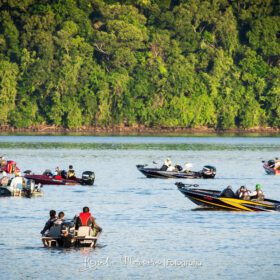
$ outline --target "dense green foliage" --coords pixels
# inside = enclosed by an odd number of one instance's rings
[[[245,128],[260,126],[280,127],[280,9],[278,0],[137,0],[133,1],[73,0],[0,0],[0,124],[18,127],[26,127],[39,124],[50,124],[72,128],[88,125],[92,126],[127,125],[198,127],[203,126],[225,129],[238,127]]]

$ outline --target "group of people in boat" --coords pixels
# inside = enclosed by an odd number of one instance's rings
[[[0,179],[0,187],[5,188],[7,188],[8,191],[14,195],[19,194],[23,191],[30,190],[32,193],[33,191],[40,192],[41,190],[41,185],[39,184],[35,185],[35,183],[30,181],[26,179],[22,176],[20,171],[15,171],[14,176],[15,177],[8,177],[6,172],[2,170],[2,176]]]
[[[184,172],[190,172],[190,168],[192,167],[192,164],[188,163],[185,164],[185,168],[181,167],[183,166],[177,165],[173,165],[171,160],[169,159],[171,158],[167,158],[164,162],[160,169],[162,171]]]
[[[75,179],[76,177],[75,171],[73,167],[73,165],[69,165],[68,171],[60,169],[58,166],[55,169],[54,175],[50,170],[46,170],[44,173],[45,175],[52,176],[56,179],[60,180],[63,179]]]
[[[261,186],[260,184],[256,184],[254,192],[249,190],[244,186],[242,186],[234,193],[231,186],[229,186],[221,192],[220,196],[223,197],[233,198],[237,198],[245,200],[251,200],[253,199],[261,201],[264,200],[264,194],[261,188]]]
[[[80,226],[88,226],[92,228],[93,236],[96,236],[98,232],[102,232],[102,229],[96,222],[95,218],[91,215],[89,207],[85,206],[82,211],[79,215],[80,216],[75,216],[73,220],[75,225],[75,229],[78,230]],[[48,236],[48,234],[50,230],[53,226],[61,225],[65,220],[65,215],[63,211],[59,212],[57,216],[55,210],[50,210],[49,215],[50,216],[44,227],[40,233],[44,236]]]

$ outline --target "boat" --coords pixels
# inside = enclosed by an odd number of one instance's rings
[[[49,185],[92,185],[94,184],[95,176],[94,172],[90,171],[86,171],[82,173],[82,177],[80,178],[72,177],[74,178],[67,178],[66,174],[63,172],[61,176],[53,175],[49,169],[45,170],[43,174],[33,174],[32,175],[31,170],[27,170],[24,172],[24,176],[26,179],[30,179],[34,180],[36,184]]]
[[[8,185],[9,186],[0,186],[0,197],[9,197],[13,196],[22,197],[29,197],[27,198],[34,197],[43,196],[43,192],[41,189],[41,185],[39,184],[35,184],[35,182],[31,180],[27,180],[26,184],[24,187],[20,188],[12,188]]]
[[[148,178],[168,178],[187,179],[191,179],[202,178],[206,179],[210,178],[214,178],[216,174],[216,170],[215,166],[205,165],[201,171],[183,171],[181,166],[177,165],[176,164],[175,169],[174,171],[170,171],[164,170],[161,168],[151,168],[146,166],[148,165],[136,165],[137,169]]]
[[[257,211],[280,211],[280,201],[269,199],[265,199],[261,201],[254,199],[248,200],[240,199],[236,197],[223,197],[222,191],[197,188],[200,185],[194,184],[185,184],[181,182],[175,183],[177,186],[179,191],[194,203],[200,206],[208,208],[233,211],[248,211],[252,212]]]
[[[42,236],[42,242],[44,246],[49,248],[52,247],[62,247],[66,248],[73,247],[95,247],[98,239],[100,235],[100,231],[95,235],[91,227],[87,226],[80,226],[76,231],[74,221],[70,220],[66,221],[59,225],[55,225],[51,227],[49,232],[47,236]]]
[[[264,168],[266,173],[269,175],[280,175],[280,161],[277,157],[275,160],[262,161],[263,163],[263,168]]]

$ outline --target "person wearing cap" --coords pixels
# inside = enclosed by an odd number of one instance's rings
[[[91,227],[94,231],[93,235],[95,236],[97,233],[102,231],[102,228],[96,223],[95,219],[91,214],[89,209],[90,208],[86,206],[84,207],[83,208],[83,212],[78,215],[76,222],[76,229],[77,229],[81,226],[87,226]]]
[[[75,170],[74,170],[72,165],[69,165],[69,169],[67,173],[67,177],[68,179],[75,178],[76,178],[75,174]]]
[[[255,191],[251,192],[250,196],[252,200],[253,199],[260,200],[264,200],[264,195],[260,184],[256,184],[256,186]]]
[[[4,187],[8,185],[9,181],[9,177],[8,177],[6,172],[4,171],[2,171],[2,178],[0,180],[0,186],[3,186]]]

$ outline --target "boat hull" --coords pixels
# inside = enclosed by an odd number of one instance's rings
[[[182,185],[178,185],[178,190],[194,203],[200,206],[224,210],[235,211],[247,211],[251,212],[260,211],[280,211],[280,202],[275,200],[267,199],[263,201],[251,200],[245,200],[236,198],[220,197],[221,191],[203,190],[205,189],[186,188]]]
[[[198,179],[202,178],[206,179],[210,178],[212,179],[215,177],[215,173],[207,174],[200,171],[199,172],[191,171],[187,172],[177,171],[164,171],[157,168],[148,168],[143,165],[136,165],[137,169],[148,178],[157,178],[166,179],[170,178],[181,179]]]
[[[80,179],[78,178],[74,179],[76,180],[64,179],[57,179],[51,176],[44,175],[26,174],[25,177],[26,179],[30,179],[34,180],[36,184],[49,185],[75,185],[80,184]]]
[[[98,239],[98,237],[72,237],[68,238],[60,237],[53,238],[55,237],[42,237],[42,242],[44,246],[45,247],[49,248],[54,247],[61,247],[65,248],[76,247],[91,247],[91,248],[95,247]]]
[[[11,191],[6,187],[0,187],[0,197],[9,197],[13,196],[20,197],[28,197],[26,198],[34,197],[43,196],[43,194],[42,190],[37,190],[37,189],[32,191],[28,189],[17,189],[13,191]]]
[[[82,178],[75,178],[67,179],[63,178],[60,176],[54,176],[43,174],[39,175],[35,174],[25,174],[24,178],[34,180],[35,184],[48,185],[88,185],[90,186],[94,184],[95,176],[94,177],[94,172],[89,171],[85,171],[82,176]]]

